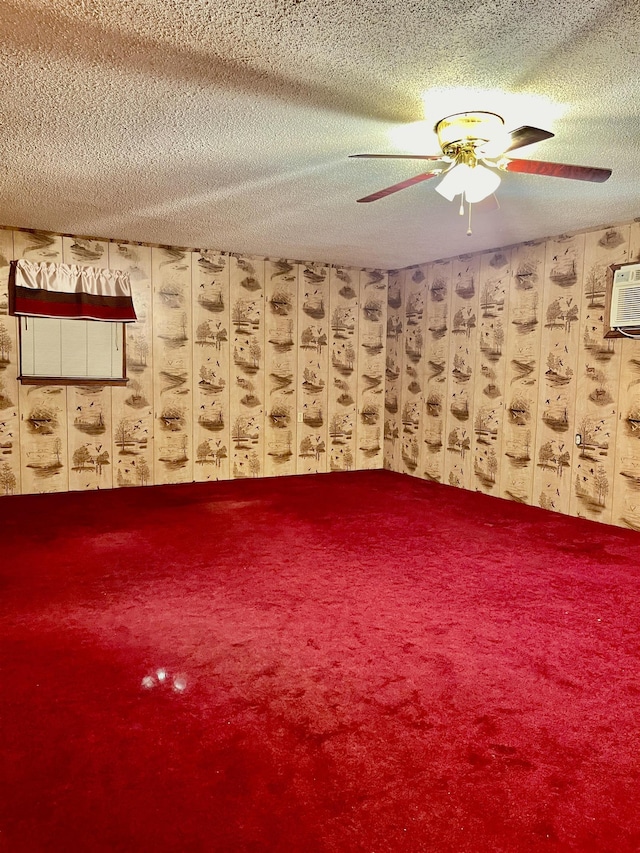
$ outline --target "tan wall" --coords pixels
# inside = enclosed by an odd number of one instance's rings
[[[0,231],[0,495],[107,488],[382,467],[384,382],[387,273],[234,255],[218,251],[187,251],[4,229]],[[127,326],[127,387],[91,386],[23,386],[18,382],[17,320],[7,315],[7,284],[10,260],[20,258],[122,269],[130,272],[138,322]]]
[[[385,468],[586,518],[640,529],[640,341],[603,339],[605,274],[609,264],[640,260],[640,222],[409,268],[389,274],[389,310],[386,368],[393,359],[392,376],[387,378],[385,421]],[[420,352],[415,343],[418,328],[424,341]],[[575,444],[576,433],[583,437],[582,447]],[[416,309],[423,304],[423,317]]]

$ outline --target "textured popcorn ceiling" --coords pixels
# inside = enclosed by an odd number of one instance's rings
[[[462,3],[417,0],[262,0],[3,0],[0,5],[1,53],[0,224],[63,232],[348,264],[391,268],[633,218],[640,215],[640,3],[597,0],[468,0]],[[526,122],[555,131],[556,138],[518,152],[518,156],[613,168],[609,183],[594,184],[507,173],[497,193],[501,210],[475,216],[473,237],[455,209],[426,182],[370,205],[356,204],[357,198],[428,169],[418,162],[348,160],[350,152],[437,151],[432,126],[441,116],[467,108],[500,111],[510,128]]]

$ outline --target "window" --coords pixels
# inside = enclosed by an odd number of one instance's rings
[[[52,263],[32,263],[24,259],[11,262],[9,282],[9,313],[20,318],[20,380],[26,384],[59,383],[76,384],[80,383],[125,384],[125,323],[136,320],[128,274],[121,271]]]
[[[61,319],[21,316],[20,321],[20,379],[24,384],[43,383],[53,381],[79,382],[96,381],[112,384],[126,384],[125,359],[125,336],[123,323],[76,319]]]

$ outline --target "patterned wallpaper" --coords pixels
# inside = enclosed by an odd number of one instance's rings
[[[405,269],[389,273],[385,402],[385,468],[558,511],[640,530],[640,341],[603,339],[605,280],[608,265],[640,260],[640,222],[623,225]],[[583,437],[581,446],[575,444],[576,433]]]
[[[232,255],[221,251],[191,251],[76,238],[0,228],[0,495],[133,486],[382,467],[399,472],[587,518],[640,529],[640,342],[602,338],[606,269],[611,264],[640,259],[640,222],[622,225],[389,272]],[[17,379],[17,323],[7,312],[8,260],[22,257],[129,270],[138,320],[127,328],[127,386],[22,386]]]
[[[123,487],[382,467],[387,273],[242,256],[216,251],[193,251],[66,237],[47,233],[2,229],[0,233],[0,495]],[[21,258],[121,269],[129,271],[138,321],[127,327],[127,386],[40,386],[19,384],[17,322],[6,313],[9,260]]]

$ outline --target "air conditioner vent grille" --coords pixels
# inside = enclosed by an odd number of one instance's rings
[[[640,264],[629,264],[617,269],[614,277],[612,294],[610,324],[612,328],[640,328]]]

